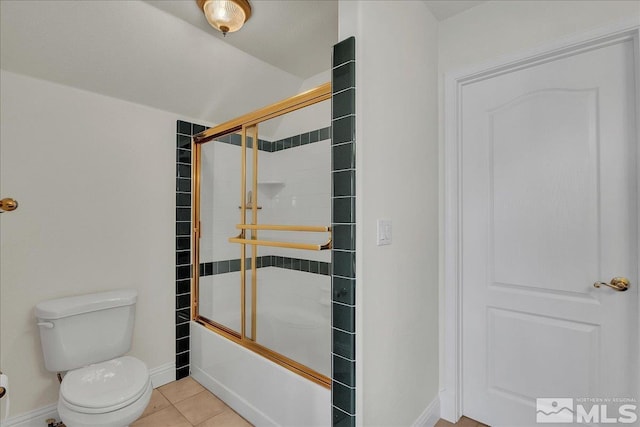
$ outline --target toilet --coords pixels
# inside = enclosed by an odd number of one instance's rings
[[[140,360],[130,356],[124,356],[131,348],[137,296],[136,290],[120,290],[44,301],[36,305],[35,314],[39,328],[46,370],[53,372],[66,372],[61,383],[57,408],[60,417],[67,427],[125,427],[134,422],[143,412],[150,401],[152,386],[147,366]]]

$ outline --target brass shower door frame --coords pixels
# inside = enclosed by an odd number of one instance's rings
[[[287,247],[311,250],[325,250],[331,248],[331,239],[324,245],[294,244],[257,240],[259,230],[331,232],[331,227],[264,225],[257,224],[258,203],[257,199],[258,143],[258,124],[268,120],[332,98],[330,82],[211,128],[192,137],[193,166],[192,175],[193,194],[192,263],[191,316],[192,320],[217,333],[310,380],[327,388],[331,388],[331,379],[320,373],[256,342],[257,282],[257,245]],[[224,135],[241,132],[241,184],[240,215],[241,221],[236,228],[240,229],[240,235],[229,239],[230,243],[238,243],[241,248],[240,266],[241,284],[241,329],[240,333],[199,314],[199,265],[201,229],[200,214],[200,205],[202,145]],[[251,339],[246,334],[246,245],[251,246],[252,296]],[[246,174],[247,136],[253,136],[252,150],[253,154],[252,193],[254,197],[249,208],[246,202]],[[252,210],[252,224],[245,224],[247,208]],[[250,239],[245,238],[246,230],[250,230]]]

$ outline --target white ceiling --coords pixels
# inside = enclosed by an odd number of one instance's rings
[[[223,36],[220,32],[210,26],[194,0],[143,0],[155,7],[164,11],[249,54],[285,71],[305,79],[329,69],[331,65],[331,47],[338,42],[338,0],[309,0],[299,1],[251,0],[252,15],[240,31]]]
[[[305,79],[330,68],[330,56],[331,48],[338,40],[338,0],[251,0],[252,16],[241,30],[223,37],[221,33],[210,26],[194,0],[143,0],[155,7],[166,12],[247,53],[285,71]],[[422,0],[438,20],[444,20],[484,2],[476,0]]]
[[[224,38],[208,24],[194,0],[135,0],[125,1],[103,0],[80,1],[76,0],[0,0],[0,65],[2,69],[177,113],[187,119],[197,119],[219,123],[298,93],[320,77],[326,79],[326,72],[330,69],[331,47],[337,40],[338,13],[336,0],[251,0],[254,13],[243,29]],[[435,15],[442,18],[472,7],[481,1],[424,1]],[[313,80],[307,78],[324,72]]]
[[[239,50],[199,29],[142,1],[93,0],[89,1],[68,0],[14,1],[0,0],[0,65],[2,69],[176,113],[186,119],[197,119],[212,123],[220,123],[298,93],[303,82],[301,78],[281,70]]]
[[[486,1],[468,0],[424,0],[427,5],[435,17],[440,21],[444,20],[480,4]]]

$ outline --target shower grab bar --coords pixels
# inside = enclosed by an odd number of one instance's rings
[[[237,224],[236,227],[237,229],[246,230],[263,230],[286,231],[313,232],[331,232],[331,226],[315,226],[293,225],[279,225],[257,224]]]
[[[262,240],[245,239],[240,236],[236,237],[232,237],[227,240],[231,243],[235,243],[252,245],[257,246],[267,246],[287,248],[297,249],[312,250],[317,251],[331,249],[332,245],[332,240],[330,239],[327,243],[323,244],[307,244],[301,243],[285,242]]]

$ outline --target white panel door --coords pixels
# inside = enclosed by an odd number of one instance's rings
[[[465,85],[462,90],[461,209],[462,354],[463,414],[493,426],[536,426],[536,398],[638,398],[638,233],[637,146],[633,42],[622,41]],[[594,281],[609,282],[615,276],[625,276],[632,282],[629,291],[619,292],[607,287],[594,288]]]

